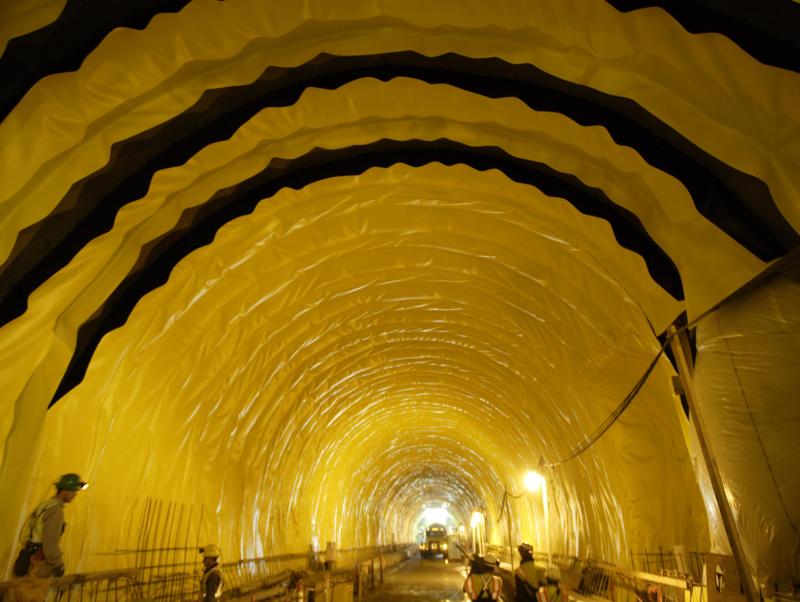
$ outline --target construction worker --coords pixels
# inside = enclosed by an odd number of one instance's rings
[[[336,565],[336,542],[328,541],[326,545],[325,560],[324,567],[326,571],[335,569]]]
[[[71,502],[79,492],[89,486],[76,473],[63,474],[54,484],[57,494],[40,503],[31,514],[22,530],[20,537],[23,548],[14,564],[13,571],[17,577],[24,577],[14,581],[11,599],[27,602],[41,601],[45,599],[53,577],[60,577],[64,575],[65,569],[60,540],[66,525],[64,517],[64,505]]]
[[[76,473],[63,474],[54,484],[57,493],[52,497],[40,503],[31,514],[22,530],[21,537],[24,547],[14,566],[14,572],[18,577],[30,574],[39,578],[62,577],[65,570],[60,540],[66,525],[64,517],[64,505],[71,502],[79,492],[89,486]],[[30,562],[25,563],[26,553]]]
[[[545,584],[540,587],[537,596],[537,602],[566,602],[568,599],[567,591],[560,587],[560,570],[556,567],[551,567],[546,570]]]
[[[218,602],[221,597],[223,588],[223,576],[221,568],[218,563],[219,558],[221,554],[219,547],[213,544],[209,544],[199,550],[203,557],[204,572],[200,584],[200,602]]]
[[[536,602],[536,597],[540,586],[545,584],[545,571],[543,567],[536,565],[534,559],[533,548],[530,543],[523,542],[517,547],[521,558],[519,567],[515,570],[515,589],[517,602]]]
[[[494,570],[499,566],[499,562],[495,556],[490,553],[482,557],[475,555],[472,560],[470,571],[463,586],[463,590],[468,596],[471,601],[482,600],[501,600],[502,590],[503,586],[502,579],[498,576],[493,575]]]

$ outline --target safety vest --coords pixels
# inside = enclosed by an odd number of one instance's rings
[[[563,591],[555,584],[548,584],[548,585],[540,587],[537,596],[538,602],[561,602],[567,598]]]
[[[49,498],[39,504],[31,514],[28,519],[20,534],[20,544],[24,545],[28,542],[41,545],[42,541],[44,522],[44,515],[47,510],[54,508],[60,504],[59,500],[55,498]]]
[[[468,577],[464,587],[471,600],[489,599],[494,600],[498,600],[502,590],[502,579],[489,573],[483,574],[473,574]]]
[[[219,600],[221,597],[223,589],[223,580],[224,582],[223,574],[219,565],[215,565],[203,575],[200,586],[201,594],[201,600],[204,599],[206,591],[206,585],[208,580],[212,574],[220,575],[219,583],[215,592],[214,593],[215,600]]]

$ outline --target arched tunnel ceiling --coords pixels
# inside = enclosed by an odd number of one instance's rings
[[[32,2],[6,7],[0,75],[11,84],[0,93],[0,227],[2,348],[2,483],[30,481],[28,488],[2,503],[9,531],[53,473],[82,466],[93,481],[91,516],[105,528],[70,548],[84,566],[95,566],[79,550],[103,550],[125,542],[122,528],[113,526],[114,500],[152,495],[201,504],[213,510],[204,529],[233,556],[250,557],[272,550],[304,550],[312,534],[356,546],[406,537],[423,503],[446,498],[462,521],[477,507],[496,518],[503,487],[517,488],[524,470],[563,458],[614,409],[658,352],[658,336],[683,311],[696,318],[797,246],[800,227],[797,40],[786,32],[800,22],[796,8],[770,1],[753,20],[737,3],[696,2],[696,11],[613,1],[466,3],[378,2],[290,3],[196,0],[159,3]],[[684,543],[707,549],[710,530],[686,445],[668,360],[661,360],[631,409],[591,450],[550,475],[558,524],[553,544],[558,551],[620,562],[633,550]],[[533,517],[521,513],[515,529],[542,542]],[[670,493],[653,501],[646,490],[670,481]]]

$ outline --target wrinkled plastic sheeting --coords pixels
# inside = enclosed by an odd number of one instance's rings
[[[3,3],[0,7],[0,55],[3,53],[9,41],[14,38],[24,35],[46,26],[54,21],[63,10],[67,0],[36,0],[32,2],[11,2]]]
[[[360,79],[335,90],[307,90],[295,105],[264,110],[228,139],[205,148],[185,164],[156,174],[146,196],[120,211],[112,231],[90,242],[72,262],[31,296],[28,313],[4,329],[2,389],[13,402],[3,405],[0,428],[4,437],[25,408],[36,410],[8,436],[26,458],[35,449],[33,472],[3,482],[12,511],[0,518],[10,532],[61,471],[80,469],[95,484],[72,505],[65,547],[74,566],[96,567],[96,552],[119,548],[134,521],[120,501],[155,495],[206,507],[204,539],[218,539],[229,560],[277,550],[304,550],[313,532],[344,544],[375,542],[386,514],[410,512],[434,496],[429,484],[444,483],[463,517],[479,504],[496,514],[498,491],[539,459],[560,459],[613,409],[657,351],[654,336],[682,307],[653,284],[640,258],[619,247],[607,225],[486,171],[394,169],[326,182],[270,199],[253,215],[228,225],[210,246],[181,261],[167,285],[143,298],[124,327],[103,339],[83,383],[45,415],[45,409],[72,355],[77,330],[128,274],[142,247],[174,226],[181,211],[248,177],[274,157],[293,158],[314,147],[341,148],[377,139],[448,138],[474,145],[495,145],[515,155],[546,163],[604,191],[634,214],[680,269],[690,316],[703,311],[757,273],[764,264],[698,214],[685,188],[597,127],[583,127],[560,115],[534,111],[513,99],[489,99],[457,89],[398,78],[387,83]],[[788,222],[798,225],[797,75],[762,65],[722,36],[689,34],[659,8],[621,14],[604,1],[472,3],[454,2],[240,2],[193,2],[177,14],[154,18],[143,31],[119,28],[101,42],[77,71],[43,79],[0,125],[2,257],[10,252],[17,233],[50,213],[76,181],[104,167],[114,143],[148,130],[191,107],[205,90],[248,84],[268,65],[298,67],[324,52],[346,56],[410,50],[433,56],[452,52],[534,65],[558,77],[637,102],[710,154],[767,182]],[[561,551],[626,562],[626,550],[674,543],[701,544],[704,533],[670,405],[669,370],[661,365],[641,397],[601,443],[554,477],[553,513],[564,529],[554,537]],[[505,207],[476,213],[463,200],[477,191]],[[371,198],[357,200],[353,190],[380,179]],[[517,527],[529,537],[536,522],[532,512]],[[447,215],[431,222],[419,216],[438,207]],[[423,182],[410,199],[391,195]],[[490,424],[502,425],[494,435],[475,437]],[[327,200],[323,208],[304,208],[316,199]],[[664,482],[679,485],[663,496]],[[3,458],[6,467],[23,460]]]
[[[741,535],[746,555],[761,581],[767,584],[796,582],[800,576],[800,438],[800,285],[800,263],[796,256],[787,270],[701,321],[697,329],[696,383],[709,437]],[[723,533],[717,530],[717,545],[724,548]]]
[[[648,277],[641,257],[618,246],[607,222],[581,214],[567,202],[510,181],[501,173],[434,164],[417,169],[399,165],[353,177],[332,178],[296,191],[286,189],[220,230],[213,243],[191,254],[173,271],[167,284],[141,299],[124,328],[111,332],[100,344],[84,381],[49,411],[27,507],[45,492],[54,472],[83,466],[94,485],[73,504],[65,547],[81,569],[97,568],[111,557],[93,554],[136,545],[126,538],[138,528],[129,500],[151,496],[205,507],[202,541],[218,541],[229,559],[304,550],[314,535],[345,547],[410,538],[407,527],[425,503],[446,498],[466,524],[473,509],[485,507],[488,522],[496,521],[504,485],[518,492],[526,469],[563,457],[617,405],[657,352],[657,343],[637,299],[648,299],[657,312],[667,313],[676,304]],[[679,542],[702,548],[701,504],[671,403],[670,370],[664,359],[624,419],[588,453],[550,476],[552,550],[624,562],[630,551]],[[546,542],[541,503],[533,497],[515,504],[515,532],[542,550]],[[504,529],[492,525],[490,539],[501,544]],[[663,481],[671,482],[670,495],[662,495]]]

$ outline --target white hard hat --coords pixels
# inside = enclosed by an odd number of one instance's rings
[[[218,546],[214,544],[209,544],[199,549],[204,558],[217,558],[221,556],[221,552]]]

